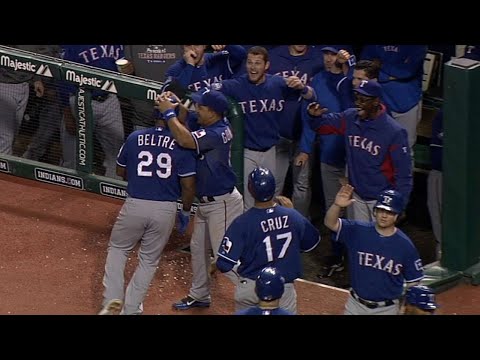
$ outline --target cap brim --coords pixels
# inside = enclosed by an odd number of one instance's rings
[[[384,205],[380,205],[382,204],[375,206],[375,208],[378,208],[386,210],[396,214],[398,214],[398,213],[394,208]]]
[[[332,52],[336,54],[340,51],[335,48],[331,47],[324,47],[320,49],[322,50],[320,51],[328,51]]]
[[[379,97],[374,95],[373,95],[369,93],[363,89],[359,88],[355,88],[354,91],[363,95],[370,97]]]

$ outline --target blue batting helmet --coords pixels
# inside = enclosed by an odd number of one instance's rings
[[[398,191],[394,190],[384,190],[379,196],[376,203],[375,208],[379,208],[387,210],[397,214],[401,213],[403,208],[403,197]]]
[[[266,168],[261,167],[257,167],[249,174],[248,185],[249,191],[255,200],[264,202],[272,199],[274,195],[276,186],[274,177],[270,170]]]
[[[256,285],[255,289],[256,293],[260,300],[266,301],[270,301],[281,298],[283,294],[284,290],[284,286],[285,280],[278,270],[273,267],[265,267],[260,273],[256,280]]]
[[[423,310],[435,310],[438,306],[435,300],[435,293],[430,287],[422,285],[417,285],[411,287],[407,289],[406,296],[406,303],[417,307]]]

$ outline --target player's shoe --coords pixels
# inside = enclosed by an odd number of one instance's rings
[[[332,256],[324,267],[325,271],[321,274],[316,275],[320,278],[331,277],[335,272],[339,272],[343,271],[345,267],[344,262],[344,258],[342,257]]]
[[[119,299],[112,299],[106,304],[98,314],[99,315],[117,315],[119,314],[121,310],[123,305],[123,301]]]
[[[179,310],[188,310],[188,309],[196,307],[205,308],[210,306],[210,301],[199,301],[195,299],[188,295],[188,296],[173,304],[173,308]]]

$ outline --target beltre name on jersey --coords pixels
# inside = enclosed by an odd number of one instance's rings
[[[155,134],[140,134],[142,135],[138,135],[137,142],[138,146],[153,146],[167,148],[171,150],[173,150],[175,146],[176,142],[175,139],[168,136]]]

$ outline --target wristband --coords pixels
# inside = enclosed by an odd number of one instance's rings
[[[169,109],[162,113],[162,115],[165,121],[167,121],[174,117],[176,117],[175,111],[173,109]]]

